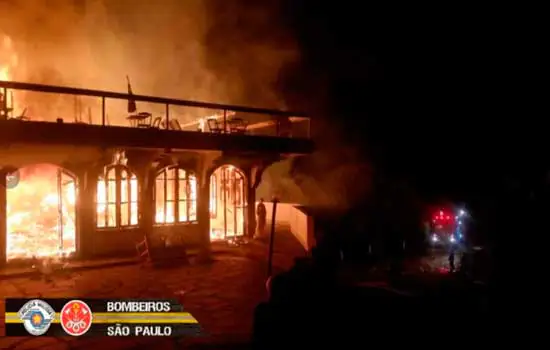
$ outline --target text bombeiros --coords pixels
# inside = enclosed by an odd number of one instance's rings
[[[153,313],[158,312],[171,312],[171,303],[167,301],[109,301],[107,304],[107,312],[149,312]]]

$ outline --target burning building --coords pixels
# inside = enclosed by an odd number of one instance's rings
[[[253,235],[255,226],[255,192],[264,169],[275,162],[296,155],[310,153],[314,147],[308,137],[309,120],[296,114],[273,110],[134,95],[130,90],[127,94],[23,83],[9,81],[7,70],[0,69],[0,257],[0,263],[50,256],[74,256],[81,258],[135,253],[136,244],[145,238],[151,247],[167,245],[198,248],[207,255],[211,242]],[[33,97],[40,94],[56,96],[55,103],[49,104],[44,99]],[[143,112],[137,112],[136,103],[145,107]],[[60,110],[53,110],[60,105],[65,106]]]

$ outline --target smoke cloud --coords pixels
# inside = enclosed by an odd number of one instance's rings
[[[256,105],[275,108],[287,108],[286,97],[280,87],[282,73],[291,65],[299,62],[300,56],[298,45],[292,33],[284,24],[284,13],[283,2],[278,0],[256,1],[245,0],[237,1],[205,1],[209,26],[205,38],[205,44],[208,54],[205,56],[207,67],[216,74],[225,91],[232,91],[231,95],[239,104]]]
[[[352,146],[346,145],[346,132],[335,130],[337,116],[327,104],[327,82],[321,71],[311,71],[305,64],[293,32],[283,25],[283,9],[280,1],[255,1],[177,0],[50,0],[46,1],[0,0],[0,32],[11,39],[10,50],[16,53],[17,59],[10,67],[10,78],[19,81],[106,90],[126,91],[125,75],[129,76],[135,93],[225,103],[302,110],[315,118],[313,124],[319,149],[316,154],[304,160],[288,162],[270,168],[263,179],[268,183],[263,195],[270,199],[270,192],[286,193],[287,200],[314,205],[349,205],[370,188],[370,169]],[[82,118],[99,119],[99,103],[90,101],[75,101],[70,97],[52,97],[27,94],[17,108],[29,108],[27,115],[34,119],[51,119],[74,115],[76,109],[84,109]],[[113,105],[108,104],[110,124],[124,123],[125,104]],[[174,110],[171,115],[185,122],[198,117],[194,112]],[[0,58],[8,57],[2,51]]]
[[[281,100],[272,87],[282,66],[296,55],[292,45],[282,43],[274,46],[269,38],[268,11],[258,8],[232,5],[231,1],[173,0],[146,1],[142,0],[50,0],[46,1],[0,0],[0,33],[10,38],[18,58],[17,65],[11,67],[10,76],[11,80],[115,91],[126,91],[126,74],[130,77],[134,93],[224,103],[281,106]],[[73,109],[73,101],[57,100],[47,102],[56,109],[55,117],[69,112],[62,109]],[[36,112],[46,101],[28,97],[26,102]],[[186,120],[189,116],[189,111],[179,111]],[[108,113],[120,113],[124,107],[121,103],[117,111]],[[90,103],[84,102],[86,109]]]

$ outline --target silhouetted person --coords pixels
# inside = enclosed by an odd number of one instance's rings
[[[268,291],[269,301],[258,305],[255,311],[253,339],[253,349],[279,349],[281,345],[296,342],[308,343],[311,348],[318,343],[323,344],[325,337],[318,339],[320,335],[330,334],[333,330],[333,336],[341,337],[342,332],[334,332],[336,325],[325,320],[342,319],[337,312],[350,309],[342,304],[345,300],[340,297],[336,285],[336,269],[340,260],[338,247],[331,244],[314,248],[310,259],[297,259],[295,264],[290,270],[270,278],[266,284]],[[326,307],[327,303],[336,303],[334,307]]]
[[[448,259],[449,262],[450,272],[454,272],[455,270],[455,249],[456,248],[452,247],[451,248]]]
[[[265,236],[266,219],[266,215],[267,215],[265,206],[263,198],[260,198],[260,200],[258,204],[256,209],[257,221],[256,233],[256,237],[260,238]]]

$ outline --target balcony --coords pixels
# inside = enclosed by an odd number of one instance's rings
[[[4,142],[52,143],[93,145],[168,148],[274,151],[285,153],[309,153],[312,149],[309,118],[297,113],[266,109],[136,95],[132,93],[120,93],[16,82],[0,81],[0,135]]]
[[[309,138],[309,118],[297,113],[275,110],[163,98],[103,91],[15,82],[0,81],[0,120],[55,122],[71,123],[104,126],[113,126],[131,128],[202,132],[216,134],[230,134],[292,138]]]

